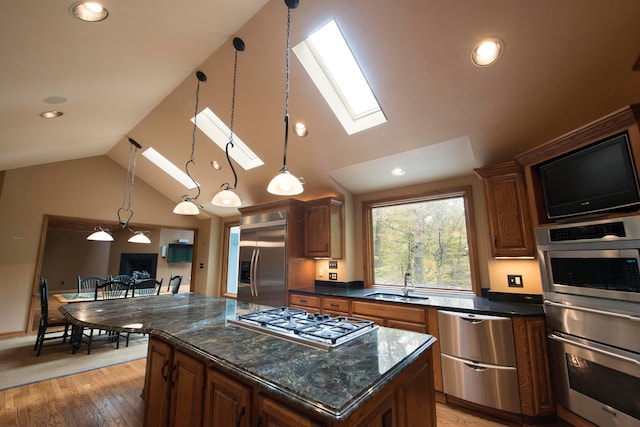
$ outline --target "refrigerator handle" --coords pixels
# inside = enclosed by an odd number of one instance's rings
[[[256,249],[253,249],[251,257],[249,275],[249,279],[251,296],[255,296],[254,291],[255,271],[255,267]]]
[[[254,252],[255,252],[255,256],[253,268],[253,273],[254,273],[253,277],[252,286],[253,286],[252,291],[253,293],[257,298],[258,294],[259,283],[258,274],[258,267],[259,263],[260,249],[255,249]]]

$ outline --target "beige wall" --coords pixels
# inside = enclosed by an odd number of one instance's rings
[[[117,209],[122,203],[123,180],[127,171],[105,156],[82,159],[55,163],[6,171],[0,195],[0,295],[0,334],[26,330],[33,286],[36,280],[36,268],[44,214],[109,221],[115,221]],[[206,229],[206,233],[200,232],[200,244],[198,248],[198,260],[204,263],[209,259],[209,250],[219,248],[219,227],[211,227],[211,219],[199,220],[193,217],[176,215],[172,213],[175,202],[166,198],[137,178],[133,200],[134,215],[132,223]],[[201,277],[198,269],[196,288],[204,290],[208,289],[207,280],[217,280],[216,264],[212,263]]]

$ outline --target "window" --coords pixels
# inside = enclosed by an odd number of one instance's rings
[[[225,224],[225,229],[223,253],[223,258],[226,262],[222,270],[222,277],[223,289],[221,289],[221,295],[229,297],[235,297],[237,293],[239,260],[239,248],[240,228],[237,223],[230,224]]]
[[[350,47],[344,37],[335,20],[331,21],[294,47],[293,50],[309,75],[344,128],[346,132],[350,135],[381,124],[387,121],[385,116]]]
[[[477,292],[481,288],[477,281],[474,241],[470,226],[472,222],[471,188],[460,189],[408,198],[408,197],[372,202],[365,202],[364,206],[367,253],[367,282],[376,286],[401,287],[407,274],[408,284],[418,290],[439,290]]]

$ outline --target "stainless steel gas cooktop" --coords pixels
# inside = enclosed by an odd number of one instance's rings
[[[229,322],[258,331],[318,348],[328,350],[373,330],[377,327],[373,321],[342,316],[332,317],[326,314],[310,313],[301,309],[285,307],[278,307],[239,315],[234,319],[229,320]]]

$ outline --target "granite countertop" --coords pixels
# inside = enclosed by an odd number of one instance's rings
[[[327,286],[316,286],[314,287],[290,290],[295,292],[313,295],[331,296],[362,299],[371,301],[413,305],[454,311],[471,312],[480,314],[510,316],[531,316],[544,315],[544,309],[542,304],[493,301],[486,297],[481,297],[456,294],[410,292],[415,295],[428,296],[428,299],[419,299],[409,302],[382,301],[366,295],[379,292],[401,295],[402,291],[394,290],[385,290],[377,288],[350,288]]]
[[[284,398],[301,404],[310,410],[333,420],[343,419],[427,350],[436,340],[430,335],[381,327],[327,351],[264,334],[227,322],[240,314],[263,309],[263,306],[191,293],[117,300],[72,303],[61,306],[59,310],[73,323],[87,327],[106,327],[114,330],[155,334],[197,353],[223,370],[234,373],[249,383],[258,383]]]

